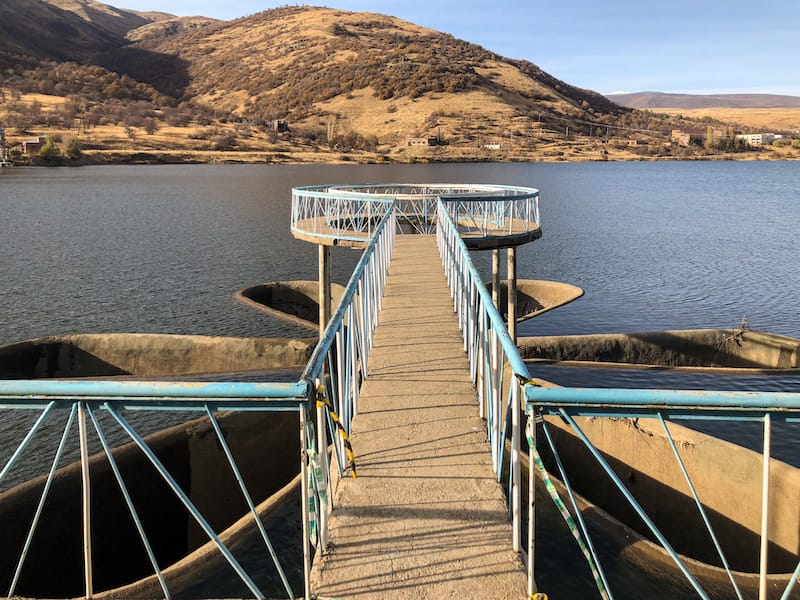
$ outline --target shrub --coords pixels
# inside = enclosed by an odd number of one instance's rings
[[[82,145],[80,141],[76,138],[69,139],[69,141],[65,150],[65,155],[69,158],[74,160],[79,158],[82,154]]]

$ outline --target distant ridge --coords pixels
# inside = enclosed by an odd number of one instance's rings
[[[621,94],[606,94],[607,98],[622,106],[641,109],[656,108],[680,108],[689,109],[712,108],[800,108],[800,97],[784,95],[764,94],[727,94],[705,95],[684,94],[653,92],[638,92]]]

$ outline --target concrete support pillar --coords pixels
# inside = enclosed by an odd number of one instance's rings
[[[516,255],[516,248],[510,246],[507,250],[507,271],[508,319],[507,326],[511,338],[516,344],[517,338],[517,325],[516,321],[517,295]]]
[[[319,262],[318,266],[319,272],[319,291],[318,295],[319,303],[319,335],[321,336],[331,316],[331,276],[330,253],[330,247],[319,244]]]
[[[495,307],[500,311],[500,289],[501,285],[500,272],[500,249],[494,249],[492,252],[492,301]]]

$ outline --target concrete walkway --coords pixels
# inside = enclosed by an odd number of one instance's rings
[[[476,392],[469,379],[468,366],[434,236],[408,235],[398,236],[369,367],[369,377],[362,389],[359,410],[353,424],[352,442],[358,468],[358,479],[346,478],[338,483],[330,527],[330,549],[325,556],[315,558],[312,573],[312,591],[320,598],[440,599],[445,598],[526,598],[526,578],[523,565],[511,546],[511,528],[500,485],[496,482],[483,424],[478,415]]]

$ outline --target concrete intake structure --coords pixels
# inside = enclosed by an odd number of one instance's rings
[[[655,367],[718,370],[779,371],[800,374],[800,340],[786,336],[746,329],[697,329],[654,332],[527,337],[519,340],[520,355],[527,360],[602,366]]]

